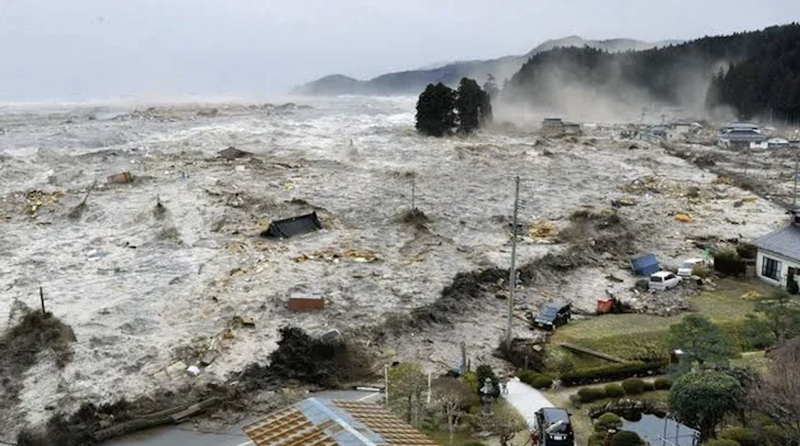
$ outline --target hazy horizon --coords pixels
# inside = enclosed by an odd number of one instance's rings
[[[121,99],[158,101],[173,98],[202,101],[214,98],[261,100],[286,94],[291,88],[326,75],[341,74],[364,80],[388,72],[408,70],[446,61],[485,59],[526,53],[544,41],[573,35],[598,40],[625,38],[647,41],[684,40],[742,31],[750,31],[800,20],[800,2],[773,0],[759,3],[712,0],[700,5],[686,1],[644,4],[630,0],[619,0],[603,5],[583,0],[566,5],[537,2],[521,4],[508,0],[488,4],[471,0],[458,2],[446,0],[434,6],[420,0],[376,2],[341,0],[334,8],[320,0],[300,0],[287,4],[249,0],[229,0],[223,4],[206,0],[141,0],[137,2],[82,0],[59,2],[52,0],[0,0],[0,39],[7,44],[0,46],[0,102],[94,101]]]

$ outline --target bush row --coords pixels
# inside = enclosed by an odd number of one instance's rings
[[[546,389],[551,387],[553,383],[553,379],[549,376],[530,370],[521,370],[516,373],[516,375],[522,382],[527,384],[534,388],[539,389]]]
[[[628,378],[620,384],[612,383],[607,384],[603,387],[588,387],[580,389],[577,394],[577,400],[581,403],[587,403],[606,398],[620,398],[626,395],[638,395],[647,392],[657,390],[667,390],[671,387],[672,383],[668,378],[659,378],[651,382],[642,380],[638,378]]]
[[[590,368],[578,370],[560,375],[560,381],[565,386],[575,386],[602,382],[613,381],[634,377],[645,376],[662,373],[664,371],[668,361],[660,361],[647,363],[638,362],[626,364]]]

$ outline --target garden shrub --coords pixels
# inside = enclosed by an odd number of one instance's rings
[[[638,395],[644,392],[644,381],[638,378],[629,378],[622,381],[622,386],[625,391],[626,395]]]
[[[543,389],[550,388],[554,380],[549,376],[529,370],[521,370],[516,373],[516,376],[523,382],[537,389]]]
[[[753,430],[742,427],[733,427],[729,428],[723,429],[719,436],[722,439],[735,441],[741,446],[759,446],[760,444]]]
[[[578,391],[578,395],[582,403],[588,403],[605,398],[606,396],[605,392],[603,388],[595,387],[586,387],[588,388],[583,388]]]
[[[640,446],[644,444],[643,440],[641,438],[637,433],[630,431],[624,431],[624,430],[616,433],[612,439],[611,444],[613,446]]]
[[[661,378],[656,378],[653,383],[654,385],[655,390],[668,390],[671,388],[672,384],[672,380],[668,378],[664,377],[659,377]]]
[[[553,383],[553,379],[546,375],[540,375],[535,377],[533,381],[530,385],[537,389],[547,389],[551,387]]]
[[[595,424],[595,432],[604,432],[610,429],[620,429],[623,425],[622,419],[618,415],[608,412],[610,413],[605,413],[598,418]]]
[[[625,364],[580,369],[573,372],[564,374],[560,376],[561,383],[565,386],[575,386],[595,383],[612,381],[640,376],[645,376],[663,373],[669,361],[658,361],[649,363],[637,362]]]
[[[625,395],[625,391],[621,385],[616,383],[609,383],[604,386],[604,391],[605,389],[606,395],[610,398],[619,398]]]
[[[643,381],[643,392],[650,392],[655,390],[655,386],[653,382],[651,381]]]
[[[713,439],[715,440],[711,440],[704,443],[704,446],[740,446],[739,443],[733,440],[723,439]]]
[[[589,438],[587,442],[587,446],[603,446],[606,434],[602,432],[599,432],[592,434]]]

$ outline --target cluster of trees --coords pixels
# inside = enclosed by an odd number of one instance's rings
[[[789,325],[781,325],[774,334],[782,346],[770,352],[766,372],[761,374],[750,368],[734,367],[729,364],[729,360],[738,354],[734,343],[721,328],[704,316],[693,314],[685,317],[682,322],[671,326],[667,342],[670,348],[684,350],[680,368],[674,372],[678,375],[670,391],[669,400],[670,409],[677,420],[699,430],[703,442],[717,437],[718,427],[726,420],[735,420],[754,437],[759,437],[757,444],[800,444],[800,336],[787,341],[790,331]],[[784,319],[770,310],[758,321],[776,328],[775,321]],[[776,295],[783,293],[777,290]]]
[[[429,84],[419,97],[416,108],[416,129],[422,134],[438,137],[449,135],[456,132],[468,135],[492,120],[491,96],[489,92],[481,88],[476,81],[465,77],[461,79],[458,90],[454,90],[441,83],[435,85]],[[496,94],[497,89],[491,76],[486,88]]]
[[[797,122],[800,118],[800,37],[800,24],[791,24],[758,31],[715,37],[707,37],[679,45],[636,52],[610,53],[590,48],[559,48],[535,55],[510,79],[503,93],[504,99],[550,104],[560,100],[561,91],[553,88],[553,82],[563,85],[580,85],[594,91],[611,95],[621,100],[625,93],[635,90],[645,92],[654,100],[679,105],[687,91],[686,87],[697,79],[713,80],[707,92],[706,106],[732,105],[744,118],[771,113],[777,118]]]
[[[415,427],[431,431],[439,430],[444,426],[449,433],[451,445],[457,430],[471,429],[492,432],[499,438],[501,446],[507,446],[517,433],[526,429],[525,421],[512,409],[506,406],[494,406],[490,413],[474,414],[477,410],[471,409],[482,404],[479,393],[480,385],[488,377],[495,385],[498,379],[489,365],[482,365],[474,372],[468,372],[463,377],[443,376],[433,379],[430,389],[430,403],[428,403],[428,379],[418,363],[400,363],[389,371],[388,382],[389,408]]]

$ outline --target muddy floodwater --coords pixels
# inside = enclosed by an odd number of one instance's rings
[[[278,338],[278,327],[294,324],[313,333],[371,327],[435,301],[458,273],[509,266],[514,176],[521,176],[519,222],[526,228],[518,246],[517,266],[567,248],[558,235],[579,207],[606,208],[623,200],[616,212],[630,234],[631,250],[655,253],[666,266],[700,254],[692,238],[758,237],[779,225],[784,212],[778,206],[735,187],[652,143],[621,141],[618,126],[595,125],[578,137],[547,139],[527,126],[494,128],[469,137],[425,138],[414,132],[415,98],[370,98],[348,97],[263,104],[241,104],[0,106],[0,330],[16,325],[25,307],[39,308],[41,286],[48,309],[75,332],[71,359],[61,368],[52,352],[41,352],[32,366],[0,378],[0,411],[0,432],[13,433],[22,426],[42,423],[57,411],[74,412],[83,401],[101,403],[176,390],[190,383],[223,382],[250,363],[265,363]],[[474,363],[498,361],[490,356],[505,328],[505,302],[492,296],[452,314],[450,325],[398,332],[388,339],[383,352],[400,360],[420,361],[429,371],[455,367],[460,356],[458,345],[463,340]],[[536,310],[553,297],[571,301],[575,309],[593,313],[598,298],[611,294],[643,301],[630,291],[636,280],[627,272],[628,253],[598,250],[590,265],[542,276],[517,292],[519,311]],[[259,237],[272,221],[316,211],[324,229],[277,242]],[[292,297],[323,297],[324,310],[290,313],[286,302]],[[648,304],[654,310],[685,304],[678,291]],[[410,207],[414,204],[427,217],[423,225],[410,224],[401,217]],[[231,146],[249,155],[228,160],[218,154]],[[109,183],[107,177],[128,172],[133,180],[119,182]],[[523,322],[514,329],[529,334]],[[679,212],[692,217],[678,222]]]

